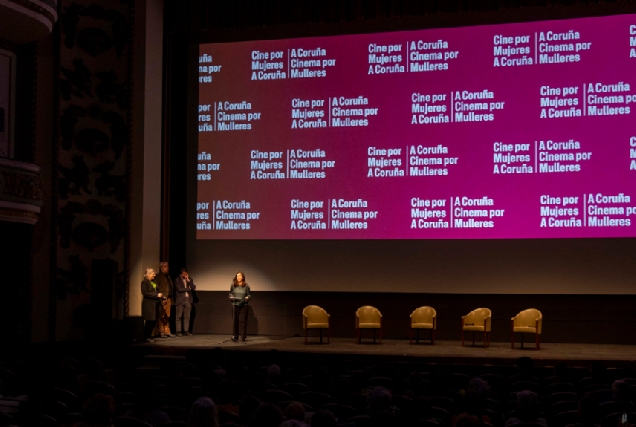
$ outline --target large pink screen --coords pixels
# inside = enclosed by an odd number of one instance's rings
[[[199,45],[197,239],[462,239],[630,237],[636,236],[636,15],[362,35]]]

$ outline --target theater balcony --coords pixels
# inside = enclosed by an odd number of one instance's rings
[[[0,221],[9,222],[16,222],[30,224],[35,224],[38,218],[43,202],[43,190],[40,178],[40,167],[34,164],[27,163],[5,158],[0,158]]]
[[[8,41],[19,45],[35,41],[44,38],[52,31],[54,23],[57,21],[57,0],[0,0],[0,39]]]

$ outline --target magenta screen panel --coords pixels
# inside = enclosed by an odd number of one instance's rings
[[[472,239],[636,237],[636,15],[608,17],[402,32],[200,45],[198,63],[197,239]]]

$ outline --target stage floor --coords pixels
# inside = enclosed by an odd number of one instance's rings
[[[213,335],[199,334],[189,337],[159,339],[153,344],[143,344],[142,347],[153,347],[153,352],[178,355],[194,349],[209,349],[217,347],[232,351],[276,351],[294,353],[309,353],[317,355],[349,355],[390,357],[400,360],[418,360],[429,363],[499,364],[508,364],[522,356],[531,357],[537,365],[548,366],[560,361],[579,361],[582,366],[587,366],[593,361],[604,361],[608,366],[636,368],[636,345],[595,344],[541,343],[541,350],[536,350],[533,342],[525,344],[522,350],[518,342],[512,350],[509,343],[493,342],[489,348],[483,348],[478,341],[472,348],[472,341],[467,341],[465,347],[461,347],[461,341],[436,341],[435,345],[430,345],[430,341],[422,340],[417,344],[410,345],[408,340],[396,340],[384,339],[381,344],[374,344],[371,338],[365,339],[362,344],[358,344],[352,338],[331,338],[330,344],[326,344],[326,337],[320,345],[317,337],[312,337],[306,346],[303,337],[248,336],[246,343],[237,343],[230,341],[228,335]]]

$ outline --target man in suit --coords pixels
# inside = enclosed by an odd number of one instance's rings
[[[175,281],[175,301],[174,305],[176,306],[176,327],[177,337],[184,336],[182,335],[189,336],[193,335],[189,331],[191,309],[192,309],[194,299],[193,292],[196,288],[196,287],[192,279],[189,275],[186,268],[181,268],[180,274]]]

